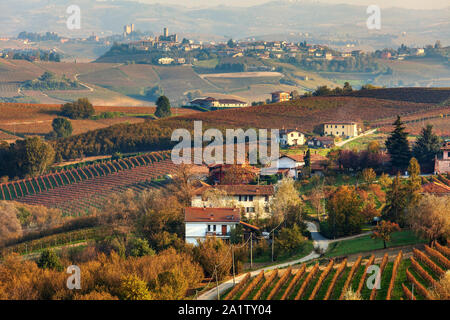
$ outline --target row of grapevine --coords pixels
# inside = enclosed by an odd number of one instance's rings
[[[424,269],[421,266],[412,256],[410,259],[411,260],[411,264],[414,270],[431,286],[436,286],[436,282],[430,274]]]
[[[440,254],[447,255],[445,256],[450,257],[450,248],[449,248],[445,246],[440,245],[436,240],[434,243],[434,247],[440,252],[442,253]]]
[[[264,271],[261,271],[257,277],[255,277],[243,293],[240,297],[240,300],[245,300],[251,292],[264,278]]]
[[[359,256],[357,260],[353,265],[351,270],[347,278],[341,293],[341,295],[338,300],[342,300],[349,287],[354,275],[355,274],[357,269],[359,268],[362,261],[362,256]]]
[[[347,258],[345,258],[340,265],[337,270],[329,286],[325,296],[324,299],[325,300],[326,300],[330,299],[337,281],[341,276],[347,266]]]
[[[424,263],[431,269],[439,276],[441,276],[444,274],[444,270],[440,267],[425,254],[422,252],[414,248],[413,250],[413,254],[415,258]]]
[[[100,177],[118,173],[124,170],[128,170],[142,166],[146,166],[151,164],[170,159],[170,152],[154,152],[148,154],[127,158],[115,160],[83,166],[66,170],[56,170],[50,173],[36,177],[4,183],[0,184],[0,200],[15,200],[20,199],[28,195],[33,195],[38,194],[44,191],[50,190],[64,186],[77,183],[97,177]]]
[[[241,289],[245,286],[250,279],[250,273],[248,273],[244,278],[244,279],[234,286],[232,290],[225,296],[224,300],[229,300]]]
[[[438,251],[426,245],[425,248],[426,253],[433,257],[434,258],[443,266],[447,269],[450,269],[450,260],[448,259],[444,256]]]
[[[364,285],[368,269],[373,264],[375,260],[375,256],[373,254],[369,259],[369,260],[365,266],[364,271],[359,283],[358,287],[356,291],[356,293],[361,293],[361,291]]]
[[[300,289],[294,299],[295,300],[300,300],[305,291],[309,284],[313,279],[316,274],[319,270],[319,265],[317,262],[313,268],[305,279],[300,288]]]
[[[387,265],[389,256],[388,253],[386,253],[383,258],[380,266],[379,277],[377,277],[377,281],[381,281],[381,277],[386,266]],[[371,291],[370,300],[375,300],[377,293],[377,289],[378,285],[376,284]]]
[[[334,263],[334,260],[331,260],[326,268],[322,273],[319,278],[309,298],[309,300],[314,300],[318,291],[319,291],[323,283],[323,282],[331,271],[333,267]]]
[[[429,293],[425,287],[413,276],[409,270],[408,268],[406,271],[406,276],[409,281],[414,285],[415,290],[426,299],[429,300],[431,300]]]
[[[253,300],[259,300],[262,295],[267,288],[269,288],[278,275],[278,269],[274,270],[273,270],[270,275],[258,291],[253,298]]]
[[[281,296],[281,300],[285,300],[288,296],[289,297],[293,289],[297,284],[300,280],[301,278],[304,274],[306,270],[306,264],[303,264],[301,268],[297,271],[294,277],[286,289],[282,297]]]
[[[279,280],[270,293],[267,298],[267,300],[271,300],[278,292],[285,283],[288,280],[292,273],[292,267],[289,267],[285,272],[281,278]]]
[[[416,300],[415,296],[412,293],[402,282],[402,289],[405,295],[408,300]]]
[[[398,270],[399,267],[402,260],[403,254],[401,250],[400,251],[395,260],[393,267],[392,274],[388,290],[386,297],[386,300],[391,300],[392,291],[393,291],[397,274]]]

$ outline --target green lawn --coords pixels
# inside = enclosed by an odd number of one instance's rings
[[[361,252],[365,252],[384,248],[382,240],[378,239],[373,239],[368,235],[359,238],[337,242],[330,245],[328,250],[326,254],[327,257],[332,257],[353,254]],[[410,245],[420,243],[426,243],[426,241],[419,238],[411,231],[407,230],[398,232],[392,234],[392,239],[387,245],[388,248],[399,246]]]

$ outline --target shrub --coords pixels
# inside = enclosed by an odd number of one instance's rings
[[[150,300],[151,296],[148,290],[146,282],[141,280],[135,275],[131,275],[122,278],[121,283],[120,289],[121,299],[126,300]]]
[[[37,261],[37,265],[39,268],[46,269],[51,269],[61,271],[63,267],[62,266],[59,258],[54,251],[49,249],[45,249],[41,254],[39,260]]]
[[[76,101],[71,103],[67,103],[63,105],[61,109],[61,113],[62,115],[72,119],[86,119],[94,115],[95,111],[92,104],[91,104],[87,98],[81,98]]]

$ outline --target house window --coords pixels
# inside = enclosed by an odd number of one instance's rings
[[[211,230],[211,225],[208,225],[208,232],[212,231]]]
[[[213,231],[216,232],[216,225],[213,225]]]
[[[249,196],[249,201],[253,201],[254,196]]]
[[[255,212],[255,208],[253,207],[247,207],[246,210],[247,213],[254,213]]]
[[[342,127],[343,128],[345,128],[344,124]]]

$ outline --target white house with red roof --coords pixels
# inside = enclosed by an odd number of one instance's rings
[[[187,243],[196,244],[198,240],[203,240],[209,237],[216,237],[227,241],[230,237],[231,230],[240,224],[240,210],[236,208],[205,208],[191,207],[184,209],[185,217],[185,238]]]

